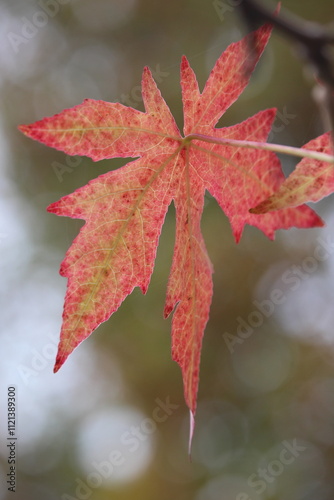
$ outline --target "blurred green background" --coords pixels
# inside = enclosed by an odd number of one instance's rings
[[[180,369],[170,358],[170,320],[163,321],[162,312],[174,241],[174,210],[171,206],[162,234],[154,274],[146,297],[136,289],[116,314],[75,351],[57,375],[52,372],[59,332],[66,281],[58,275],[59,264],[83,222],[46,214],[47,205],[99,175],[122,165],[125,161],[111,160],[94,163],[86,158],[72,158],[30,140],[17,131],[17,124],[29,123],[90,98],[119,101],[142,110],[139,84],[143,67],[149,65],[180,127],[182,120],[179,80],[179,64],[182,54],[187,54],[202,87],[219,53],[246,32],[235,10],[238,1],[158,0],[0,0],[0,58],[1,113],[0,120],[1,189],[0,232],[2,313],[0,385],[1,393],[0,499],[49,500],[171,499],[186,500],[333,500],[334,491],[333,474],[334,416],[334,313],[332,303],[334,292],[334,263],[331,238],[334,221],[331,197],[316,205],[327,226],[323,229],[280,231],[273,243],[255,228],[247,227],[239,245],[234,243],[228,221],[215,202],[207,195],[202,227],[211,259],[215,267],[213,304],[203,343],[197,417],[191,463],[187,454],[189,415],[184,402]],[[324,131],[319,111],[312,97],[313,73],[301,64],[297,49],[275,33],[247,89],[222,119],[221,125],[236,124],[261,109],[277,107],[278,115],[270,140],[298,147]],[[6,401],[8,384],[17,386],[17,492],[7,492],[8,455]],[[334,28],[333,0],[283,0],[283,9]],[[272,306],[267,302],[274,288],[282,291],[282,304]],[[295,165],[294,160],[282,158],[285,173]]]

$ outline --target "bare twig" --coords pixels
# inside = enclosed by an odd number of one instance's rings
[[[287,36],[296,41],[301,48],[301,52],[304,58],[312,65],[324,89],[322,100],[322,106],[327,114],[327,119],[333,134],[334,114],[334,68],[330,56],[330,46],[334,44],[334,33],[329,33],[321,25],[303,20],[295,16],[289,15],[283,15],[277,16],[268,10],[255,0],[242,0],[239,6],[241,14],[252,31],[264,22],[269,22],[276,28]]]

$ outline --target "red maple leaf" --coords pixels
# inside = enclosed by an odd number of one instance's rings
[[[212,194],[229,218],[236,241],[240,239],[245,223],[256,226],[272,239],[277,228],[322,226],[322,220],[307,206],[285,209],[263,215],[250,214],[249,210],[277,190],[284,180],[279,160],[271,151],[213,143],[217,138],[266,142],[275,116],[275,109],[265,110],[239,124],[224,128],[215,128],[217,121],[242,92],[248,83],[249,73],[244,70],[249,53],[249,37],[230,45],[217,61],[201,94],[194,73],[184,56],[181,66],[181,82],[184,113],[184,137],[180,132],[148,69],[143,69],[142,90],[145,113],[120,104],[87,99],[81,104],[54,116],[20,128],[27,135],[71,155],[85,155],[95,160],[118,157],[135,157],[139,158],[114,171],[103,175],[48,207],[49,212],[87,221],[67,253],[59,272],[68,279],[60,342],[55,368],[56,372],[72,351],[118,308],[127,295],[138,285],[145,294],[153,270],[158,240],[167,210],[172,200],[176,208],[176,242],[164,313],[166,318],[175,308],[172,324],[172,355],[182,369],[186,403],[194,416],[199,376],[199,362],[203,333],[208,319],[212,293],[212,268],[202,236],[200,226],[205,189]],[[256,54],[252,62],[252,71],[269,39],[271,28],[267,24],[251,35]],[[204,136],[212,137],[211,143]]]
[[[310,158],[304,158],[299,163],[296,168],[285,181],[276,192],[255,207],[251,209],[251,213],[265,213],[288,207],[292,207],[300,205],[308,201],[316,202],[334,192],[334,157],[332,163],[327,162]],[[304,145],[302,149],[333,155],[333,146],[331,142],[331,134],[329,131]]]

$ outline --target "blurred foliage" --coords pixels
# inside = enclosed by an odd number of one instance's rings
[[[120,499],[249,500],[264,498],[275,500],[330,500],[334,493],[332,474],[334,436],[333,317],[330,304],[334,293],[332,255],[317,261],[311,272],[307,258],[313,255],[320,238],[330,238],[331,219],[331,198],[317,206],[330,227],[323,230],[290,230],[270,242],[254,228],[247,228],[239,246],[234,243],[226,217],[208,194],[202,226],[214,268],[215,294],[203,344],[198,411],[191,463],[187,457],[188,414],[183,401],[181,374],[170,358],[170,321],[161,319],[175,233],[174,208],[170,208],[160,241],[156,267],[147,296],[135,290],[116,314],[74,353],[59,375],[51,375],[53,358],[47,355],[47,369],[35,369],[34,377],[25,380],[18,366],[32,366],[32,347],[42,351],[50,342],[45,332],[58,336],[65,281],[56,275],[61,258],[83,223],[46,214],[44,207],[97,176],[126,163],[118,159],[96,163],[86,158],[74,159],[23,137],[16,129],[18,124],[31,122],[91,98],[122,102],[143,110],[139,90],[142,69],[146,64],[155,72],[159,86],[180,127],[182,123],[179,64],[182,53],[188,56],[202,87],[218,54],[245,32],[231,0],[208,2],[197,0],[94,0],[18,0],[14,2],[0,1],[2,45],[0,49],[2,107],[3,195],[8,207],[4,217],[11,246],[4,245],[3,269],[5,307],[4,350],[12,353],[12,363],[1,368],[2,380],[17,381],[19,421],[18,498],[53,500],[71,498],[98,500]],[[249,87],[222,119],[221,125],[236,123],[266,107],[277,107],[279,112],[271,140],[299,146],[323,132],[321,118],[312,97],[313,75],[298,59],[298,49],[275,33]],[[102,481],[75,493],[78,484],[94,471],[93,460],[101,461],[115,448],[121,447],[120,436],[136,424],[146,429],[135,451],[124,450],[127,459]],[[334,27],[333,0],[282,0],[283,7],[306,19]],[[259,324],[230,351],[225,332],[235,336],[241,319],[248,324],[253,312],[259,310],[254,303],[268,300],[274,287],[282,290],[286,301],[267,316],[258,312]],[[153,418],[158,402],[168,399],[177,406],[163,423]],[[21,34],[27,21],[41,23],[24,42],[16,46],[9,33]],[[301,448],[289,463],[281,462],[282,449],[296,440]],[[3,478],[7,471],[6,450],[0,452]],[[267,471],[267,479],[253,478],[253,487],[249,481],[261,469]],[[3,486],[0,499],[14,498]],[[284,159],[284,170],[292,169],[293,161]],[[282,278],[287,271],[296,281],[285,282]],[[18,235],[11,230],[14,220],[19,224]],[[292,265],[303,269],[304,277],[296,273]],[[152,432],[152,417],[156,425]]]

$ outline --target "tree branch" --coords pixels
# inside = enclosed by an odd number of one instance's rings
[[[292,15],[287,16],[283,15],[277,16],[269,11],[255,0],[242,0],[239,6],[241,14],[252,31],[265,22],[269,22],[280,31],[298,43],[302,50],[302,55],[312,66],[315,70],[320,81],[325,90],[321,99],[322,111],[326,113],[331,130],[333,131],[334,115],[334,68],[330,56],[329,50],[331,45],[334,45],[334,33],[329,33],[321,26],[313,22],[309,22]]]

